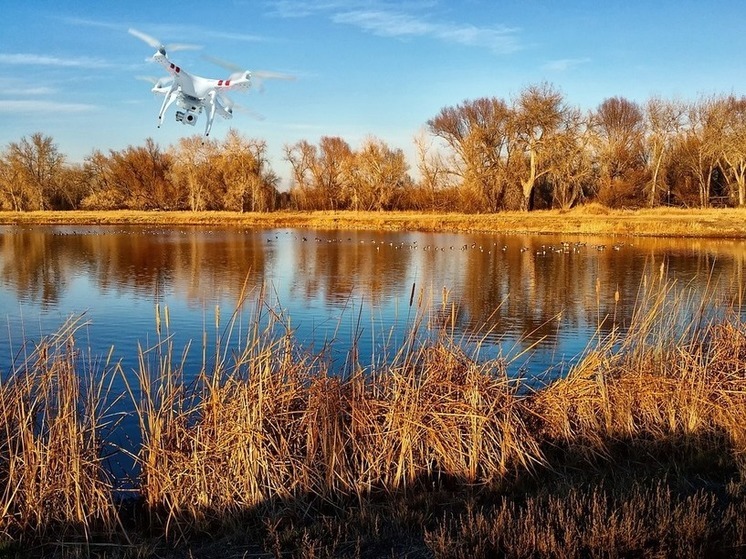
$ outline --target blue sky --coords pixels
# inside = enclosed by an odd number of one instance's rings
[[[204,46],[201,52],[256,70],[266,70],[294,74],[298,80],[267,82],[264,93],[233,94],[233,100],[263,115],[263,121],[239,113],[231,122],[216,118],[212,136],[221,139],[231,125],[248,137],[266,139],[272,167],[287,181],[287,168],[282,159],[282,146],[303,139],[316,143],[323,135],[340,136],[357,148],[366,136],[376,136],[411,156],[414,135],[444,107],[482,96],[512,97],[528,85],[547,81],[563,92],[569,104],[591,110],[606,98],[619,95],[642,103],[653,95],[690,100],[713,93],[746,94],[746,7],[735,1],[590,1],[406,0],[402,2],[369,0],[225,0],[215,3],[130,0],[126,2],[43,0],[5,3],[0,27],[0,147],[38,131],[51,136],[70,161],[80,162],[95,149],[107,150],[142,144],[150,136],[163,147],[203,130],[204,115],[195,129],[175,122],[171,107],[161,130],[155,127],[160,101],[137,76],[162,76],[158,66],[144,62],[153,50],[126,32],[131,26],[168,43],[193,43]],[[196,50],[170,53],[174,61],[197,75],[220,78],[230,73],[204,60]]]

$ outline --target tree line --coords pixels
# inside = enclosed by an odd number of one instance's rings
[[[271,169],[265,140],[247,138],[232,128],[222,142],[191,135],[164,149],[148,138],[144,145],[106,153],[96,149],[80,164],[68,163],[52,138],[39,132],[10,143],[0,154],[0,209],[21,211],[51,209],[99,209],[272,211],[278,209],[319,210],[399,210],[488,212],[570,207],[595,202],[615,209],[663,206],[697,207],[746,205],[746,96],[716,95],[688,102],[654,97],[641,104],[622,97],[608,98],[586,113],[568,103],[563,94],[547,82],[528,86],[513,98],[483,97],[442,108],[414,139],[418,179],[413,178],[402,149],[389,146],[382,140],[371,136],[355,149],[339,136],[324,136],[315,144],[302,140],[282,148],[292,173],[290,190],[280,192],[278,175]]]

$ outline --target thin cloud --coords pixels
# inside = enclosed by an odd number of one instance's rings
[[[335,14],[332,18],[333,22],[354,25],[366,31],[382,36],[422,36],[434,34],[436,30],[436,26],[417,19],[413,16],[405,14],[381,11],[353,11]]]
[[[269,15],[285,18],[299,18],[306,17],[322,13],[335,12],[342,10],[348,10],[356,6],[363,6],[360,2],[345,0],[329,0],[325,2],[320,2],[300,0],[277,0],[267,4],[270,6]]]
[[[333,21],[357,26],[364,30],[380,36],[401,37],[431,37],[444,42],[458,44],[466,46],[487,48],[497,54],[507,54],[520,49],[516,36],[518,30],[502,26],[496,27],[480,27],[468,24],[450,23],[432,23],[415,16],[407,14],[387,11],[355,11],[337,14],[332,17]]]
[[[273,9],[272,14],[280,17],[295,18],[317,15],[325,15],[335,23],[355,26],[366,32],[385,37],[429,37],[443,42],[471,47],[486,48],[497,54],[507,54],[522,49],[517,36],[520,30],[503,26],[484,27],[454,22],[436,22],[393,5],[379,4],[377,8],[370,9],[370,3],[364,3],[353,0],[333,0],[321,3],[292,0],[281,0],[272,3]],[[414,4],[412,8],[417,9],[418,4]]]
[[[76,17],[70,17],[66,16],[59,19],[66,24],[77,26],[92,27],[101,28],[109,30],[121,30],[124,26],[120,23],[115,23],[106,21],[94,20]]]
[[[40,100],[14,100],[0,99],[0,113],[80,113],[94,111],[99,108],[94,105],[79,103],[64,103]]]
[[[96,69],[112,67],[111,63],[104,60],[86,57],[75,57],[65,58],[47,55],[43,55],[28,53],[0,53],[0,64],[13,65],[44,66],[86,68]]]
[[[565,58],[551,61],[543,65],[542,69],[555,72],[564,72],[581,65],[589,63],[591,59],[589,58]]]
[[[264,42],[270,40],[259,35],[230,32],[223,30],[208,29],[198,26],[174,24],[141,24],[125,25],[120,22],[112,22],[73,17],[65,17],[61,20],[69,25],[98,28],[126,33],[128,28],[132,26],[138,29],[142,28],[164,42],[172,42],[173,39],[190,41],[194,39],[200,40],[209,39],[220,39],[244,42]]]
[[[22,90],[25,95],[35,96],[52,95],[57,93],[57,89],[47,86],[29,86],[28,81],[20,78],[4,77],[0,77],[0,90],[8,91],[17,90]]]

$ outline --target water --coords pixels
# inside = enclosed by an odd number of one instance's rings
[[[403,342],[419,311],[424,314],[423,335],[443,328],[468,349],[479,348],[481,358],[506,357],[513,373],[536,378],[575,359],[600,330],[611,328],[610,316],[620,328],[628,323],[644,277],[658,277],[662,264],[666,278],[695,293],[707,291],[710,300],[740,303],[744,288],[743,273],[746,245],[742,240],[684,240],[398,232],[323,231],[283,229],[254,230],[184,227],[166,229],[147,227],[7,227],[0,228],[0,315],[5,321],[7,335],[0,335],[0,372],[6,372],[24,345],[56,330],[68,317],[81,315],[85,325],[79,332],[78,344],[93,355],[111,354],[127,373],[137,368],[138,347],[150,347],[157,341],[156,310],[169,312],[169,330],[178,353],[192,341],[186,374],[197,374],[202,364],[203,332],[211,348],[245,293],[249,301],[232,333],[234,343],[245,338],[256,299],[261,298],[292,327],[297,343],[310,351],[327,350],[332,369],[344,373],[353,341],[357,340],[358,360],[365,367],[386,359]]]
[[[134,380],[140,349],[147,350],[168,334],[177,362],[191,342],[185,361],[184,379],[193,379],[214,356],[218,338],[232,350],[244,343],[261,300],[265,317],[271,311],[280,316],[280,323],[291,329],[297,345],[310,352],[322,351],[335,374],[349,371],[353,343],[359,364],[369,369],[392,358],[419,319],[421,337],[447,332],[477,359],[506,358],[510,374],[537,385],[562,374],[598,336],[629,324],[641,285],[661,276],[686,290],[694,303],[703,295],[709,304],[734,304],[740,309],[743,296],[746,242],[739,240],[679,240],[473,234],[292,230],[248,230],[188,227],[8,227],[0,227],[0,312],[6,331],[0,334],[0,375],[8,374],[41,337],[52,334],[71,317],[81,321],[75,340],[88,369],[102,368],[107,355],[123,372],[111,379],[110,397],[125,395],[108,410],[111,415],[131,410],[124,379]],[[116,446],[138,452],[137,417],[125,413],[120,425],[105,437]],[[109,467],[125,492],[138,471],[128,454],[118,452]],[[227,330],[234,309],[241,307],[231,333]]]

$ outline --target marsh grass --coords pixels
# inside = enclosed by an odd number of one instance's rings
[[[724,437],[733,453],[730,457],[742,464],[744,452],[744,421],[746,417],[746,374],[744,325],[733,309],[718,312],[700,300],[692,300],[689,292],[664,281],[662,268],[660,274],[643,283],[639,300],[629,328],[622,335],[614,328],[574,366],[564,378],[536,392],[530,399],[529,407],[538,419],[538,436],[545,440],[572,446],[574,452],[584,452],[591,456],[606,454],[608,446],[620,440],[651,441],[676,440],[676,446],[696,439],[701,447],[712,441],[712,448],[701,448],[706,452],[720,447]]]
[[[308,212],[290,211],[260,212],[189,212],[185,211],[163,212],[123,210],[109,211],[72,211],[0,212],[0,224],[120,225],[125,224],[153,225],[167,227],[191,225],[230,227],[278,228],[287,227],[337,230],[464,231],[543,233],[598,235],[632,235],[713,238],[746,238],[746,211],[742,208],[696,209],[666,208],[662,207],[636,210],[613,210],[597,204],[589,204],[568,210],[547,210],[527,212],[511,211],[487,214],[470,214],[403,211],[391,212],[317,211]]]
[[[141,358],[138,393],[145,396],[135,402],[142,432],[142,492],[149,507],[160,512],[165,528],[199,529],[234,518],[270,500],[289,500],[311,495],[330,502],[343,495],[363,504],[371,494],[420,488],[424,482],[445,476],[469,483],[485,483],[515,468],[530,468],[541,461],[539,446],[527,431],[520,414],[515,381],[508,380],[501,360],[479,364],[445,340],[421,342],[411,335],[387,366],[371,372],[359,365],[347,378],[331,374],[323,356],[297,352],[290,328],[277,313],[266,310],[269,320],[262,320],[262,302],[257,303],[258,317],[240,351],[217,358],[211,370],[204,369],[197,382],[185,388],[180,368],[172,366],[172,348],[161,342],[155,371]]]
[[[0,528],[3,540],[24,539],[64,539],[91,541],[101,536],[107,538],[119,530],[119,521],[113,500],[112,483],[105,471],[105,433],[117,419],[107,414],[108,383],[114,371],[104,362],[100,371],[94,361],[85,357],[76,348],[75,335],[83,325],[80,321],[70,320],[53,335],[44,338],[32,348],[22,347],[11,370],[3,375],[0,391]]]
[[[384,362],[364,366],[351,357],[343,374],[332,373],[324,354],[302,350],[285,315],[268,305],[265,294],[246,295],[226,321],[216,308],[214,348],[203,341],[201,371],[186,371],[188,348],[173,347],[167,309],[156,308],[158,340],[141,350],[138,374],[126,380],[142,442],[133,452],[139,464],[139,501],[133,506],[116,503],[104,460],[112,370],[124,378],[123,371],[104,363],[101,372],[78,354],[74,335],[80,325],[73,321],[20,357],[0,386],[2,433],[0,456],[3,542],[61,539],[125,541],[136,530],[138,545],[110,554],[136,556],[164,543],[208,557],[235,555],[318,557],[438,556],[449,557],[700,556],[704,553],[739,554],[746,544],[746,328],[735,309],[714,309],[708,300],[693,299],[687,288],[666,281],[663,268],[650,275],[641,286],[633,319],[621,329],[614,311],[599,318],[599,332],[565,376],[537,389],[521,390],[519,381],[508,376],[504,359],[479,360],[454,338],[455,307],[442,302],[440,311],[420,304],[409,334],[398,347],[386,349]],[[138,522],[118,520],[124,510],[136,510]]]

